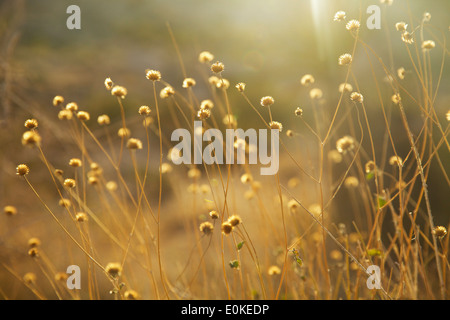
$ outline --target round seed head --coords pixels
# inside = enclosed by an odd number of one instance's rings
[[[211,113],[210,109],[204,108],[205,109],[200,109],[197,114],[197,117],[201,120],[205,120],[209,118],[210,118],[211,114]]]
[[[111,81],[111,77],[110,79],[109,77],[105,79],[104,84],[107,90],[111,90],[113,88],[114,84],[112,80]]]
[[[425,40],[427,41],[423,41],[422,45],[422,49],[425,50],[430,50],[434,48],[435,48],[435,42],[432,40]]]
[[[39,252],[37,248],[32,248],[28,250],[28,255],[33,258],[38,258],[39,256]]]
[[[63,198],[64,199],[60,199],[58,203],[59,205],[60,206],[66,208],[70,207],[71,205],[71,201],[69,199]]]
[[[72,119],[73,114],[72,111],[65,109],[61,110],[60,110],[58,114],[58,118],[61,120],[68,120]]]
[[[237,86],[235,86],[239,92],[244,92],[245,90],[246,84],[242,82],[239,83],[235,85]]]
[[[395,166],[403,166],[403,161],[399,156],[395,156],[395,155],[391,157],[390,157],[388,162],[389,162],[390,165]]]
[[[303,110],[299,107],[297,107],[294,112],[295,115],[299,117],[303,115]]]
[[[396,30],[401,32],[405,32],[407,30],[407,26],[409,26],[404,22],[402,21],[395,24],[395,26]]]
[[[79,222],[84,222],[88,221],[88,215],[87,217],[86,213],[82,212],[78,212],[76,215],[76,220]]]
[[[411,44],[414,43],[414,39],[412,34],[407,31],[404,31],[402,34],[401,38],[403,39],[401,40],[407,44]]]
[[[212,100],[206,99],[207,100],[203,100],[200,105],[200,109],[212,109],[214,106],[214,102],[213,104]]]
[[[202,222],[199,227],[200,231],[206,235],[212,234],[214,227],[210,222]]]
[[[339,139],[336,143],[336,147],[337,151],[344,154],[349,151],[353,150],[355,146],[355,142],[353,138],[349,136],[344,136],[344,137]]]
[[[345,187],[351,189],[351,188],[355,188],[359,186],[359,180],[357,178],[353,176],[350,176],[345,179],[344,184]]]
[[[230,84],[230,83],[227,79],[223,78],[222,78],[216,83],[216,87],[219,89],[225,89],[225,90],[229,88]]]
[[[237,215],[233,215],[228,218],[228,222],[234,227],[240,224],[241,222],[242,224],[242,219],[238,216]]]
[[[191,78],[185,78],[183,81],[182,87],[185,88],[192,87],[196,85],[196,83],[195,79]]]
[[[355,31],[359,29],[360,27],[360,22],[357,20],[350,20],[346,25],[346,29],[350,31]]]
[[[73,158],[69,160],[69,165],[73,167],[81,167],[82,165],[82,161],[80,159],[76,158]]]
[[[350,64],[352,62],[352,58],[351,54],[345,53],[340,56],[338,60],[339,65],[343,66],[346,65]]]
[[[127,89],[124,87],[123,86],[115,85],[111,90],[111,95],[113,95],[123,99],[126,97],[127,93]]]
[[[273,103],[274,105],[274,101],[273,97],[269,96],[265,96],[263,97],[262,97],[260,102],[262,106],[267,107],[272,105]]]
[[[107,125],[111,124],[110,123],[110,117],[108,115],[104,114],[99,116],[98,116],[97,120],[98,124],[102,126]]]
[[[127,142],[127,148],[132,149],[142,149],[143,147],[142,142],[138,139],[134,138],[130,138]]]
[[[279,275],[281,274],[281,270],[278,266],[272,265],[274,266],[270,266],[268,270],[268,275],[272,276]]]
[[[322,98],[323,94],[322,90],[318,88],[313,88],[315,89],[311,89],[309,93],[311,99],[318,99]]]
[[[68,188],[74,188],[76,185],[76,183],[74,179],[73,179],[67,178],[69,179],[65,179],[64,182],[64,186]]]
[[[122,267],[120,263],[114,262],[109,262],[105,268],[105,271],[114,278],[120,276],[122,271]]]
[[[443,226],[436,226],[433,230],[433,234],[438,237],[441,238],[445,237],[445,236],[447,233],[447,229]]]
[[[108,181],[106,184],[106,188],[110,191],[112,192],[117,190],[118,188],[118,186],[116,182],[114,181]]]
[[[210,217],[213,219],[218,219],[219,217],[219,213],[217,211],[213,210],[209,212]]]
[[[334,21],[341,21],[345,20],[346,16],[346,13],[343,11],[339,11],[335,13],[334,17]]]
[[[211,62],[214,58],[213,54],[208,51],[204,51],[199,54],[199,61],[202,63],[207,63]]]
[[[88,121],[90,118],[90,116],[88,112],[84,111],[79,111],[77,114],[77,118],[82,121]]]
[[[352,85],[348,83],[341,83],[339,86],[339,91],[340,93],[351,92],[353,89]]]
[[[39,238],[33,237],[28,240],[28,246],[31,248],[39,247],[41,244],[41,242]]]
[[[139,113],[140,115],[144,115],[146,116],[150,114],[151,112],[151,111],[150,107],[146,106],[141,106],[139,109]]]
[[[365,164],[365,171],[366,173],[370,173],[374,171],[376,167],[376,165],[374,161],[371,160],[369,161]]]
[[[28,284],[35,284],[37,279],[37,277],[35,273],[29,272],[27,273],[23,276],[23,278],[24,282]]]
[[[26,119],[24,126],[29,129],[33,129],[38,127],[38,123],[36,119],[28,119],[27,121]]]
[[[73,112],[78,111],[78,107],[77,103],[73,102],[71,102],[67,104],[65,108],[67,110],[69,110]]]
[[[352,92],[350,96],[351,101],[359,103],[362,103],[363,101],[363,95],[357,92]]]
[[[17,210],[16,207],[9,205],[8,205],[4,207],[4,213],[8,216],[12,216],[17,214]]]
[[[399,79],[403,80],[405,77],[405,72],[406,74],[405,68],[402,67],[397,70],[397,74],[399,78]]]
[[[64,98],[61,96],[58,95],[54,97],[53,100],[53,104],[54,106],[58,106],[63,103],[64,103]]]
[[[129,289],[131,290],[126,290],[124,293],[124,298],[127,300],[137,300],[141,297],[140,296],[135,290],[133,290]]]
[[[159,71],[155,70],[147,69],[146,72],[146,78],[152,81],[159,81],[161,78],[161,73]]]
[[[246,173],[242,175],[240,179],[243,184],[251,184],[253,182],[253,178],[251,174]]]
[[[221,230],[223,234],[228,235],[232,232],[233,228],[233,226],[228,222],[223,222],[221,226]]]
[[[127,128],[120,128],[118,131],[118,136],[122,138],[124,138],[130,136],[131,133],[129,129]]]
[[[282,124],[279,122],[275,121],[271,121],[269,124],[270,128],[273,129],[279,130],[281,132],[283,128]]]
[[[29,173],[29,167],[25,164],[19,164],[16,169],[17,176],[18,175],[23,176]]]
[[[41,142],[41,138],[39,134],[35,131],[33,130],[29,130],[31,131],[26,131],[22,136],[22,144],[25,146],[34,146],[40,143]]]
[[[215,73],[221,73],[224,69],[224,64],[218,61],[216,62],[215,63],[211,65],[211,71],[213,71]]]
[[[303,76],[300,81],[302,85],[306,87],[314,83],[315,81],[314,77],[310,74],[307,74]]]

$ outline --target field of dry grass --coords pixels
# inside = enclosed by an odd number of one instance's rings
[[[82,30],[65,30],[65,0],[54,6],[23,1],[1,3],[1,50],[0,207],[0,299],[275,299],[296,300],[447,299],[450,287],[449,239],[450,143],[450,74],[448,70],[448,2],[437,1],[429,8],[407,0],[381,1],[381,30],[367,29],[367,1],[330,1],[253,4],[237,10],[234,1],[229,8],[208,5],[209,16],[184,17],[185,3],[166,8],[163,1],[133,1],[133,6],[115,5],[101,12],[102,1],[92,5],[81,1]],[[236,140],[233,147],[245,149],[246,164],[174,164],[172,132],[182,127],[194,135],[194,121],[201,121],[204,129],[279,129],[279,171],[273,175],[260,175],[261,164],[249,164],[249,141]],[[81,289],[67,288],[67,266],[80,266]],[[368,281],[374,265],[380,269],[379,287],[374,289]],[[193,1],[190,8],[200,8],[202,1]],[[210,25],[217,18],[216,31]]]

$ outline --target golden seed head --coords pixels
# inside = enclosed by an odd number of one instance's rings
[[[61,120],[68,120],[72,119],[73,114],[72,111],[65,109],[61,110],[60,110],[58,114],[58,118]]]
[[[240,224],[241,222],[242,224],[242,219],[238,216],[237,215],[233,215],[229,217],[227,221],[234,227]]]
[[[151,111],[150,107],[146,106],[141,106],[139,109],[139,113],[140,115],[144,115],[146,116],[150,114],[151,112]]]
[[[308,209],[314,216],[319,217],[322,213],[322,209],[320,204],[316,203],[309,205]]]
[[[227,79],[223,78],[222,78],[216,83],[216,87],[219,89],[225,89],[225,90],[229,88],[230,84],[230,83]]]
[[[311,99],[318,99],[322,98],[323,94],[322,90],[318,88],[314,88],[310,90],[309,94]]]
[[[355,142],[353,138],[349,136],[345,136],[336,141],[336,148],[338,152],[346,154],[345,153],[347,152],[354,149],[355,145]]]
[[[208,51],[204,51],[199,54],[199,61],[202,63],[207,63],[211,62],[214,58],[213,54]]]
[[[27,272],[29,273],[26,273],[23,277],[24,282],[28,284],[35,284],[36,282],[36,278],[37,280],[36,274],[31,272]]]
[[[201,174],[201,171],[198,169],[194,167],[195,168],[191,168],[188,172],[188,177],[192,179],[196,179],[200,178]]]
[[[341,153],[336,150],[331,150],[328,154],[328,159],[333,162],[337,164],[337,163],[341,163],[343,159]]]
[[[160,93],[160,97],[163,99],[167,98],[174,95],[175,93],[174,89],[172,87],[168,86],[167,86],[161,90]]]
[[[106,187],[109,191],[113,192],[111,191],[116,191],[118,188],[118,186],[116,182],[114,181],[109,181],[106,183]]]
[[[82,166],[82,162],[81,159],[77,158],[73,158],[69,160],[69,165],[73,167],[80,167]]]
[[[239,92],[244,92],[245,90],[246,84],[242,82],[239,83],[235,85],[237,86],[235,86]]]
[[[448,112],[447,110],[446,116],[446,120],[449,121],[450,121],[450,109]]]
[[[104,84],[107,90],[111,90],[113,88],[114,84],[112,80],[111,81],[111,77],[110,79],[109,77],[105,79]]]
[[[216,62],[215,63],[211,65],[211,71],[213,71],[215,73],[221,73],[224,69],[224,64],[218,61]]]
[[[26,131],[22,136],[22,144],[25,146],[34,146],[40,143],[41,142],[41,138],[39,134],[35,131],[33,130],[29,130],[31,131]]]
[[[272,265],[274,266],[270,266],[268,270],[268,275],[272,276],[281,274],[281,270],[278,266]]]
[[[82,121],[88,121],[90,118],[90,114],[88,112],[84,111],[79,111],[77,114],[77,118]]]
[[[427,50],[429,50],[435,48],[435,42],[432,40],[427,40],[422,42],[422,49]]]
[[[34,248],[40,246],[41,244],[41,242],[39,238],[33,237],[28,240],[28,245],[30,248]]]
[[[209,222],[202,222],[199,227],[200,231],[206,235],[208,235],[212,233],[214,228],[213,224],[212,224]]]
[[[348,188],[355,188],[359,186],[359,179],[354,176],[350,176],[346,178],[344,182],[344,186]]]
[[[93,162],[90,164],[90,168],[95,171],[97,171],[97,172],[102,170],[100,166],[97,162]]]
[[[65,108],[66,110],[70,110],[70,111],[74,112],[78,110],[78,106],[77,103],[73,102],[71,102],[67,104]]]
[[[152,81],[159,81],[161,78],[161,73],[159,71],[155,70],[146,69],[146,78]]]
[[[203,100],[200,105],[200,109],[212,109],[214,106],[214,104],[212,100],[206,99],[207,100]]]
[[[63,173],[63,170],[59,169],[55,169],[54,172],[55,175],[60,176],[62,177]]]
[[[293,137],[294,136],[294,132],[292,130],[288,130],[287,129],[286,134],[288,137]]]
[[[217,211],[213,210],[209,212],[210,217],[213,219],[218,219],[219,217],[219,213]]]
[[[431,14],[429,12],[425,12],[423,16],[423,20],[426,22],[429,22],[431,19]]]
[[[289,199],[288,206],[289,210],[291,210],[293,212],[300,208],[300,206],[296,200],[295,199],[291,199],[290,201]]]
[[[132,149],[141,149],[143,148],[143,144],[142,144],[141,140],[140,140],[136,138],[130,138],[127,142],[127,148]]]
[[[25,175],[29,173],[29,167],[25,164],[19,164],[16,169],[16,173],[21,176]]]
[[[390,157],[388,162],[389,162],[390,165],[395,166],[403,166],[403,160],[398,156],[393,156],[391,157]]]
[[[403,80],[405,77],[405,68],[401,67],[397,70],[397,74],[399,78],[399,79]]]
[[[350,20],[346,25],[346,29],[350,31],[358,30],[360,27],[360,22],[358,20],[352,19],[354,20]]]
[[[350,64],[352,62],[352,58],[351,54],[345,53],[340,56],[338,60],[339,64],[340,65],[342,66]]]
[[[183,81],[182,87],[185,88],[192,87],[196,85],[196,83],[195,79],[191,78],[185,78]]]
[[[407,31],[404,31],[402,34],[401,39],[402,37],[402,41],[408,44],[410,44],[414,43],[414,39],[412,34]]]
[[[260,104],[265,107],[272,106],[270,105],[274,104],[274,100],[273,97],[269,96],[265,96],[261,98]]]
[[[352,92],[350,96],[350,99],[355,102],[360,103],[364,102],[363,101],[363,95],[360,93],[356,92]]]
[[[339,85],[339,89],[338,89],[340,93],[351,92],[353,89],[352,85],[348,83],[342,83]]]
[[[336,249],[330,252],[330,256],[332,260],[339,261],[343,259],[343,255],[341,251]]]
[[[249,184],[253,182],[253,178],[251,174],[246,173],[242,175],[240,179],[243,184]]]
[[[68,274],[64,272],[57,272],[54,277],[55,281],[66,281],[68,277]]]
[[[38,127],[38,123],[36,119],[28,119],[27,121],[26,119],[24,126],[29,129],[33,129]]]
[[[54,97],[53,100],[53,104],[54,106],[58,106],[64,102],[64,98],[61,96],[58,95]]]
[[[39,256],[39,252],[37,248],[32,248],[28,250],[28,255],[33,258],[38,258]]]
[[[8,216],[12,216],[17,214],[17,210],[16,207],[9,205],[8,205],[4,207],[4,213]]]
[[[60,206],[66,208],[70,207],[71,205],[71,201],[69,199],[63,198],[64,199],[60,199],[58,203],[59,205]]]
[[[297,107],[294,112],[295,115],[299,117],[303,115],[303,110],[299,107]]]
[[[197,114],[197,117],[201,120],[205,120],[209,118],[210,118],[211,114],[211,113],[210,109],[204,108],[205,109],[200,109]]]
[[[395,24],[395,26],[396,30],[401,32],[405,32],[407,30],[407,26],[409,26],[404,22],[402,21]]]
[[[140,297],[140,295],[134,290],[129,289],[124,292],[124,298],[127,300],[138,300]]]
[[[90,176],[88,178],[88,184],[91,185],[97,185],[98,183],[98,178],[94,175]]]
[[[228,235],[232,232],[233,228],[233,227],[230,222],[223,222],[221,226],[221,230],[223,234]]]
[[[87,217],[86,213],[82,212],[78,212],[76,215],[76,220],[79,222],[84,222],[88,221],[88,215]]]
[[[105,268],[106,272],[113,277],[117,277],[121,275],[122,269],[122,267],[120,263],[116,262],[111,262],[107,264]]]
[[[394,94],[391,98],[391,99],[395,104],[399,104],[401,100],[401,98],[399,94],[398,93]]]
[[[120,128],[118,131],[118,136],[122,138],[130,136],[131,132],[128,128]]]
[[[162,163],[161,168],[161,173],[164,174],[172,172],[173,168],[172,167],[169,163]]]
[[[216,84],[219,83],[220,79],[221,78],[217,78],[219,77],[212,75],[214,76],[210,76],[208,79],[209,84],[213,85],[214,86],[218,85]]]
[[[269,124],[270,128],[273,129],[279,130],[281,132],[283,128],[282,124],[279,122],[275,121],[271,121]]]
[[[310,85],[311,83],[312,85],[315,81],[314,77],[310,74],[305,74],[301,79],[300,81],[302,85],[306,87]]]
[[[127,93],[127,89],[125,87],[117,85],[115,85],[111,90],[111,95],[113,95],[119,97],[123,99],[126,97]]]
[[[109,125],[110,123],[110,117],[108,115],[104,114],[99,116],[98,116],[97,120],[98,124],[102,126],[105,125]]]
[[[343,11],[339,11],[335,13],[334,17],[334,21],[341,21],[345,20],[346,16],[346,13]]]
[[[365,172],[368,173],[372,172],[376,169],[376,165],[374,161],[371,160],[369,161],[365,164]]]
[[[65,179],[64,182],[64,186],[68,188],[74,188],[76,185],[76,183],[74,179],[73,179],[67,178],[69,179]]]
[[[441,238],[445,237],[445,236],[447,233],[447,229],[443,226],[436,226],[433,230],[433,234],[438,237]]]

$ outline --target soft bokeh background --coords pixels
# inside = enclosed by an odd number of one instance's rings
[[[373,47],[387,65],[394,70],[403,65],[412,76],[413,71],[404,46],[394,25],[401,20],[417,25],[426,10],[432,14],[432,34],[426,34],[426,38],[441,39],[448,36],[450,4],[449,0],[419,1],[394,0],[393,6],[383,6],[376,1],[338,0],[269,0],[265,1],[137,0],[121,1],[99,0],[70,1],[64,0],[5,0],[0,2],[1,18],[0,29],[2,73],[0,77],[2,93],[0,110],[1,130],[0,206],[16,202],[22,211],[32,210],[36,203],[28,200],[31,196],[15,178],[14,169],[18,162],[39,162],[35,152],[21,147],[20,140],[24,118],[35,117],[50,129],[41,133],[56,164],[63,164],[71,156],[61,126],[52,125],[56,118],[51,102],[55,95],[63,95],[67,101],[75,101],[95,119],[98,114],[109,113],[114,123],[120,124],[120,115],[117,103],[104,88],[103,80],[108,77],[129,89],[125,104],[127,116],[133,118],[139,105],[153,105],[151,86],[145,78],[144,69],[149,68],[160,70],[165,80],[180,91],[183,76],[167,25],[169,23],[178,45],[189,76],[199,79],[209,70],[198,64],[198,53],[206,49],[226,65],[224,75],[233,84],[242,81],[247,83],[247,95],[257,105],[261,96],[271,95],[277,100],[273,108],[274,116],[288,129],[294,125],[293,110],[300,105],[305,111],[305,120],[313,122],[308,93],[298,82],[303,74],[312,73],[324,94],[323,108],[330,117],[340,96],[336,88],[344,79],[344,70],[337,65],[337,59],[340,54],[351,51],[353,40],[342,24],[333,21],[334,12],[345,10],[348,18],[360,19],[362,23],[360,37]],[[377,150],[381,150],[383,132],[377,132],[377,121],[382,121],[372,76],[364,51],[358,46],[353,67],[366,101]],[[448,224],[448,187],[440,175],[439,168],[432,167],[430,174],[430,194],[433,207],[440,223]],[[258,117],[231,86],[230,100],[242,128],[261,126]],[[434,105],[441,118],[447,112],[450,99],[450,74],[446,65],[440,83],[441,89]],[[368,30],[365,26],[367,15],[365,11],[370,4],[380,4],[383,20],[381,30]],[[76,3],[81,9],[81,30],[67,30],[66,25],[66,7]],[[391,128],[400,142],[398,148],[403,155],[408,152],[409,146],[404,129],[401,125]],[[432,67],[435,77],[439,74],[443,52],[439,42],[432,54]],[[14,225],[5,226],[3,216],[0,220],[1,243],[17,235]],[[204,85],[197,85],[196,92],[200,99],[210,98]],[[4,259],[17,250],[11,246],[0,250],[0,258]],[[384,83],[381,89],[388,102],[392,90]],[[442,153],[442,161],[447,167],[450,160],[448,153]],[[413,114],[409,116],[413,130],[418,128]],[[292,173],[287,166],[281,170],[282,177]],[[390,61],[388,50],[390,46],[395,53],[394,60]],[[385,76],[380,67],[375,69],[380,80]],[[398,114],[393,114],[393,122],[401,123]],[[41,219],[38,215],[33,215],[32,225]],[[53,157],[62,151],[67,151],[60,159]],[[167,109],[162,111],[163,120],[169,116]],[[340,132],[347,133],[345,126]],[[167,128],[168,135],[172,128]]]

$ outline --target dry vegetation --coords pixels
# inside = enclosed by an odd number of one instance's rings
[[[104,98],[111,100],[120,116],[116,122],[106,111],[93,113],[89,106],[66,100],[63,92],[53,92],[55,99],[41,108],[53,108],[52,115],[41,121],[38,111],[22,121],[26,125],[21,140],[27,156],[17,163],[17,176],[5,178],[6,185],[25,190],[20,198],[3,199],[4,214],[0,217],[1,227],[0,297],[4,299],[379,299],[446,299],[450,287],[449,270],[448,203],[432,203],[428,181],[430,169],[437,170],[445,187],[444,194],[449,192],[449,111],[436,104],[448,54],[445,35],[434,28],[432,16],[411,17],[411,21],[387,24],[389,36],[399,42],[410,59],[399,65],[390,65],[396,52],[390,52],[391,57],[383,58],[359,34],[365,24],[361,17],[349,18],[343,11],[335,15],[335,26],[355,43],[334,60],[341,70],[339,78],[331,80],[338,98],[324,103],[323,97],[328,94],[313,74],[299,75],[296,86],[304,95],[304,100],[285,107],[276,102],[283,92],[260,92],[257,100],[246,93],[257,84],[228,81],[227,57],[205,51],[185,66],[173,33],[169,32],[179,59],[177,67],[185,80],[181,83],[172,83],[163,70],[146,69],[135,75],[148,85],[146,106],[129,105],[127,87],[106,76]],[[250,127],[280,129],[280,170],[275,176],[260,176],[258,165],[174,165],[170,158],[171,132],[177,128],[193,129],[193,121],[201,119],[204,128],[240,128],[240,119],[233,115],[241,108],[248,108],[254,116]],[[82,290],[68,290],[66,268],[70,265],[81,266]],[[370,264],[381,268],[381,290],[369,290],[366,284]],[[21,206],[48,218],[39,224],[31,224]],[[288,121],[276,121],[282,109],[289,112]],[[207,88],[208,96],[199,95],[196,89],[200,84]],[[360,85],[362,77],[371,79],[371,89]],[[61,144],[45,145],[56,135]],[[194,71],[204,76],[192,79],[188,73]],[[16,130],[11,130],[15,140],[21,135]],[[378,115],[370,117],[367,105]],[[432,61],[437,61],[439,68],[432,69]],[[241,140],[235,147],[245,147]]]

